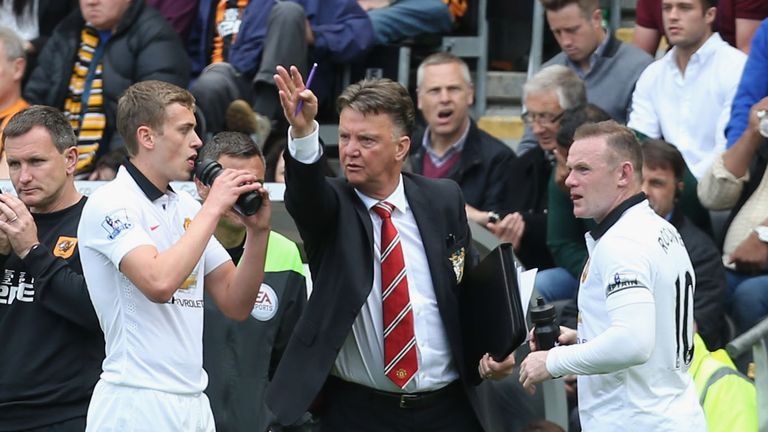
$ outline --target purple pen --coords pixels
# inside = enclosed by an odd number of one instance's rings
[[[305,89],[309,88],[314,78],[317,67],[317,63],[313,63],[313,65],[310,71],[309,75],[305,84]],[[295,110],[294,117],[298,116],[303,106],[304,99],[300,99],[297,105]]]

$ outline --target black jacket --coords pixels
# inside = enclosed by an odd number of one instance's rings
[[[40,245],[29,252],[23,260],[13,253],[7,256],[0,256],[3,277],[0,283],[0,331],[3,335],[3,341],[0,345],[0,430],[24,430],[33,429],[80,417],[85,417],[92,392],[101,372],[101,364],[104,358],[104,337],[90,299],[82,272],[77,241],[77,228],[86,199],[82,198],[80,202],[68,208],[53,213],[33,214],[37,228]]]
[[[675,209],[672,216],[671,223],[676,227],[682,238],[695,271],[696,282],[694,296],[694,317],[698,327],[698,331],[704,340],[708,348],[713,351],[724,346],[725,341],[725,302],[727,290],[725,271],[722,264],[721,255],[711,238],[689,220],[679,209]]]
[[[537,268],[541,270],[553,267],[554,262],[546,243],[547,233],[548,183],[553,165],[540,145],[530,150],[506,164],[506,170],[508,174],[505,184],[506,195],[501,208],[504,214],[518,212],[523,216],[525,223],[525,229],[517,256],[526,268]]]
[[[499,140],[479,129],[475,122],[471,120],[466,140],[459,160],[448,173],[447,177],[457,182],[461,188],[466,203],[477,209],[485,211],[498,211],[507,191],[504,180],[506,167],[509,160],[515,158],[515,152]],[[410,153],[411,171],[417,174],[423,174],[423,162],[426,152],[422,144],[425,130],[419,130],[413,136]]]
[[[130,5],[118,26],[107,43],[102,61],[103,65],[102,74],[106,128],[103,140],[108,145],[100,145],[98,155],[122,144],[120,137],[115,133],[117,104],[120,95],[133,83],[152,79],[166,81],[186,88],[189,82],[190,63],[180,39],[164,18],[154,8],[146,7],[143,0],[134,0]],[[80,42],[80,33],[85,24],[79,7],[68,15],[56,28],[40,54],[38,62],[24,90],[24,98],[32,104],[41,104],[63,109],[73,68]]]

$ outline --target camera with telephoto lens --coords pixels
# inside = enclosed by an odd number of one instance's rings
[[[255,214],[262,205],[262,198],[260,194],[254,191],[250,191],[240,195],[233,206],[234,210],[243,215],[248,216]],[[213,183],[215,179],[223,170],[222,166],[217,162],[213,160],[202,160],[197,163],[195,169],[195,176],[205,185],[210,187]]]
[[[560,333],[559,326],[555,324],[556,315],[554,306],[550,304],[545,304],[543,297],[538,297],[536,306],[532,307],[530,311],[532,320],[534,324],[534,335],[536,342],[537,350],[548,350],[554,347],[559,337]]]

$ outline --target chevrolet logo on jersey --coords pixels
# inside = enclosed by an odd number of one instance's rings
[[[56,244],[53,249],[53,255],[61,258],[66,259],[70,258],[73,254],[75,250],[77,243],[77,238],[74,237],[60,236],[56,242]]]

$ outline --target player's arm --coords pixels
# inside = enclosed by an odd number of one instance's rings
[[[607,330],[591,340],[578,344],[553,348],[549,353],[546,363],[547,369],[552,376],[561,376],[569,374],[588,375],[610,373],[646,362],[652,353],[655,341],[655,306],[653,296],[648,287],[637,285],[609,295],[606,299],[606,304],[610,318],[610,325]]]
[[[652,353],[655,345],[656,318],[654,294],[651,289],[652,260],[653,256],[645,253],[639,247],[630,252],[628,245],[633,239],[621,238],[604,239],[592,260],[596,272],[601,275],[603,285],[594,289],[603,289],[605,297],[605,308],[609,317],[609,324],[606,330],[590,340],[581,340],[579,344],[559,347],[550,350],[546,363],[547,369],[554,377],[569,374],[593,374],[610,373],[646,362]]]
[[[266,190],[261,185],[257,191],[261,193],[263,198],[262,204],[257,213],[247,217],[240,217],[246,227],[246,237],[243,254],[237,267],[229,260],[219,266],[205,276],[205,286],[222,313],[233,320],[245,320],[249,315],[252,309],[264,278],[264,267],[267,247],[269,238],[271,207]]]
[[[224,170],[215,180],[208,198],[203,204],[201,209],[178,241],[169,248],[161,252],[153,245],[142,245],[134,248],[123,257],[119,265],[119,269],[149,300],[160,303],[167,302],[192,272],[197,264],[214,232],[220,218],[227,209],[231,208],[240,194],[260,189],[261,185],[256,182],[256,177],[246,171]]]

